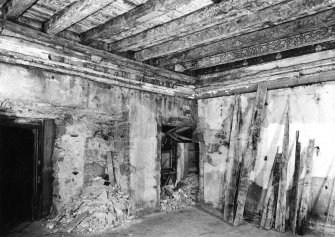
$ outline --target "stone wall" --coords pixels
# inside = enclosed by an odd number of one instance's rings
[[[295,155],[295,131],[300,130],[301,152],[306,151],[309,139],[315,139],[316,144],[319,148],[319,152],[313,159],[313,180],[311,196],[309,206],[311,214],[316,221],[323,221],[327,215],[332,187],[335,174],[335,152],[333,144],[333,134],[335,134],[335,82],[328,82],[323,84],[317,84],[286,89],[268,91],[266,117],[262,127],[258,149],[256,164],[250,178],[253,182],[248,195],[246,209],[252,212],[256,212],[261,198],[262,190],[267,188],[271,168],[278,148],[281,154],[283,143],[285,111],[289,110],[289,154],[287,191],[292,187]],[[202,154],[204,177],[204,201],[211,204],[217,208],[221,208],[223,180],[223,173],[225,169],[229,140],[227,133],[228,119],[231,112],[231,107],[234,102],[234,96],[227,96],[200,100],[198,109],[199,119],[199,126],[202,136]],[[242,119],[241,142],[241,156],[246,150],[248,129],[251,119],[251,114],[255,98],[255,93],[241,94]],[[305,177],[303,172],[301,178]]]
[[[49,118],[55,120],[57,132],[53,157],[54,178],[53,187],[54,203],[56,208],[70,201],[73,196],[80,192],[84,185],[90,185],[93,178],[104,173],[106,168],[107,152],[111,153],[115,162],[115,169],[119,177],[118,183],[124,191],[130,193],[133,201],[134,211],[151,210],[156,207],[159,190],[159,160],[157,160],[158,128],[161,123],[179,124],[184,123],[193,123],[194,120],[190,112],[194,102],[186,99],[149,93],[97,83],[75,76],[54,73],[32,68],[28,68],[6,64],[0,64],[0,115],[39,119]]]

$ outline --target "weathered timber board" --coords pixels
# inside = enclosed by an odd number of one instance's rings
[[[106,22],[107,21],[117,16],[125,13],[129,11],[138,5],[144,3],[146,0],[137,1],[133,0],[129,0],[125,1],[121,0],[116,0],[116,1],[100,10],[92,14],[86,18],[68,28],[69,30],[79,34]],[[40,20],[44,22],[49,20],[53,15],[59,12],[68,7],[76,1],[72,0],[39,0],[36,4],[31,7],[28,11],[23,14],[23,16],[30,18],[33,20]],[[43,17],[43,19],[40,18]]]
[[[49,21],[45,23],[44,29],[46,33],[52,34],[56,34],[68,28],[72,25],[78,22],[94,13],[99,10],[116,1],[117,0],[102,0],[98,1],[92,0],[85,0],[75,2],[68,7],[64,9],[60,12],[52,16],[52,17]]]
[[[232,70],[225,72],[221,74],[222,80],[215,84],[196,88],[196,98],[204,98],[221,96],[252,92],[255,92],[257,88],[257,83],[267,81],[269,90],[302,85],[306,85],[329,81],[334,81],[335,65],[333,59],[335,52],[334,50],[326,51],[303,56],[290,59],[286,59],[261,65],[253,66],[244,69]]]
[[[335,40],[335,25],[331,25],[331,26],[320,28],[316,30],[299,34],[285,38],[283,38],[264,43],[259,44],[226,52],[227,53],[218,54],[210,57],[206,57],[195,61],[187,62],[176,65],[176,67],[182,68],[182,71],[187,71],[210,67],[216,66],[217,65],[224,64],[255,57],[276,53],[306,46],[325,42]]]
[[[330,226],[334,223],[335,213],[335,177],[333,177],[333,180],[330,195],[329,199],[328,204],[326,215],[325,226]]]
[[[83,42],[91,42],[96,39],[107,39],[111,40],[122,39],[118,37],[127,37],[133,34],[137,34],[144,30],[169,21],[208,5],[212,2],[208,0],[172,0],[160,1],[150,0],[145,4],[143,4],[124,14],[112,19],[107,22],[92,29],[84,33],[83,34]],[[131,33],[126,34],[127,29]],[[165,13],[170,13],[166,17]]]
[[[23,0],[25,1],[19,0],[10,0],[3,6],[2,13],[4,18],[7,19],[13,20],[20,16],[23,13],[33,5],[38,0]]]
[[[260,224],[260,227],[268,230],[271,229],[274,223],[275,219],[276,209],[276,205],[278,198],[279,179],[280,177],[280,170],[281,164],[280,166],[282,156],[281,154],[277,152],[271,169],[268,185],[268,187],[265,198],[263,202],[262,213]]]
[[[233,19],[237,16],[243,15],[246,12],[254,12],[258,10],[280,2],[283,0],[272,0],[268,1],[262,0],[255,0],[252,2],[244,0],[237,1],[223,1],[217,4],[213,4],[197,11],[193,13],[148,30],[137,35],[109,44],[109,51],[126,51],[131,50],[135,51],[155,45],[189,34],[193,32],[199,31],[204,29],[227,21],[227,19]]]
[[[297,216],[296,233],[302,235],[305,233],[306,229],[308,209],[310,201],[311,193],[312,173],[313,157],[315,144],[315,140],[311,139],[308,146],[305,164],[305,168],[306,172],[303,185],[300,204]]]
[[[225,170],[226,175],[226,179],[224,191],[224,207],[223,216],[224,220],[228,221],[233,224],[234,218],[234,213],[236,204],[235,199],[238,182],[238,177],[240,165],[239,159],[240,157],[240,139],[241,113],[241,99],[239,95],[235,96],[234,109],[232,115],[233,115],[232,120],[232,127],[230,135],[229,143],[229,147],[227,160],[226,171]]]
[[[264,28],[270,23],[277,24],[290,21],[309,14],[314,13],[313,9],[319,11],[329,9],[335,5],[334,0],[316,0],[308,1],[308,5],[305,0],[297,0],[295,1],[284,1],[283,3],[272,6],[259,11],[253,14],[246,15],[219,25],[205,29],[189,35],[139,51],[135,53],[135,58],[140,61],[144,61],[153,58],[155,58],[186,50],[203,44],[207,44],[224,38],[228,38],[234,35],[246,33]]]
[[[285,23],[261,30],[238,36],[226,39],[206,45],[198,47],[194,49],[162,58],[159,58],[153,61],[153,65],[161,67],[170,65],[181,64],[186,69],[192,69],[197,68],[198,64],[200,64],[201,60],[208,59],[212,59],[209,56],[217,55],[228,52],[232,52],[234,54],[233,50],[242,49],[258,44],[258,45],[282,39],[288,39],[288,37],[320,29],[334,24],[335,20],[335,10],[331,9],[331,10],[324,11],[316,14]],[[288,46],[292,42],[283,42],[283,47]],[[255,56],[258,54],[255,51]]]
[[[295,157],[295,162],[293,178],[292,191],[291,190],[292,194],[290,209],[290,223],[291,229],[293,233],[296,233],[296,227],[297,213],[299,202],[298,190],[299,178],[301,174],[300,165],[301,148],[301,144],[299,141],[299,131],[296,131],[296,138]]]
[[[280,177],[278,191],[278,199],[276,205],[277,205],[276,210],[275,226],[275,230],[279,232],[285,232],[286,214],[286,205],[287,183],[287,169],[289,154],[289,107],[287,107],[287,110],[285,119],[284,134],[282,151],[282,155],[280,171]]]
[[[227,118],[224,118],[221,127],[225,129],[224,133],[228,135],[224,136],[222,136],[217,133],[216,136],[219,137],[220,137],[220,143],[226,145],[224,146],[228,147],[227,155],[228,157],[231,135],[233,128],[233,126],[232,128],[234,122],[233,119],[234,119],[234,115],[235,103],[231,103],[227,109],[228,109]],[[227,180],[228,170],[226,170],[228,169],[224,170],[222,179],[221,180],[221,185],[223,186],[222,191],[222,205],[224,208],[225,202],[225,189]],[[226,165],[227,166],[228,159],[227,159],[224,161]],[[224,217],[224,211],[223,214],[223,219]],[[221,133],[221,132],[222,131],[218,132]]]
[[[248,134],[248,140],[247,149],[243,157],[242,167],[239,179],[240,179],[238,190],[237,199],[237,203],[235,215],[234,224],[236,226],[241,224],[243,220],[243,216],[246,199],[249,187],[251,183],[250,178],[250,174],[254,167],[256,159],[258,142],[260,141],[260,132],[265,115],[266,105],[267,91],[267,87],[266,83],[259,83],[257,90],[255,103],[253,108],[251,125]]]
[[[199,200],[202,202],[206,201],[204,199],[204,161],[207,154],[206,145],[204,141],[202,140],[201,139],[200,144],[199,165]]]

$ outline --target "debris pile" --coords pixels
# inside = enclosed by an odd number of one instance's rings
[[[97,232],[108,230],[121,225],[126,222],[129,217],[129,195],[123,193],[120,189],[115,186],[106,186],[106,181],[100,178],[93,182],[92,186],[89,186],[83,189],[82,194],[77,197],[74,197],[71,203],[66,205],[60,210],[56,216],[48,220],[47,219],[46,227],[53,232]]]
[[[169,212],[170,211],[196,205],[199,191],[198,175],[194,174],[191,174],[179,182],[176,186],[170,185],[166,185],[162,187],[161,204],[161,210]]]

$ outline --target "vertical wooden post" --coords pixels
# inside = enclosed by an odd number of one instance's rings
[[[295,168],[294,170],[293,179],[292,194],[290,212],[291,212],[290,217],[290,223],[292,231],[295,235],[296,231],[296,228],[297,212],[299,202],[298,189],[299,179],[301,171],[300,170],[300,158],[301,148],[301,144],[299,141],[299,131],[296,131],[296,140],[295,159]]]
[[[333,177],[332,187],[331,189],[330,196],[328,204],[326,218],[324,226],[325,230],[328,226],[331,226],[333,221],[334,221],[335,213],[335,177]]]
[[[280,179],[278,193],[278,199],[276,211],[275,228],[276,231],[281,232],[285,232],[286,213],[287,181],[287,171],[289,147],[289,112],[287,112],[286,115],[284,131],[284,135],[282,152],[282,156],[280,174]]]
[[[301,235],[303,235],[305,231],[305,225],[307,217],[308,207],[308,205],[310,200],[311,192],[310,194],[311,189],[312,175],[312,166],[313,156],[315,144],[315,140],[313,139],[309,140],[309,145],[307,149],[307,155],[305,164],[306,172],[302,191],[300,207],[298,211],[297,218],[296,232]]]
[[[280,165],[282,157],[282,154],[278,153],[278,150],[277,150],[271,171],[268,184],[269,185],[267,190],[265,199],[263,203],[263,207],[260,225],[260,227],[269,230],[273,226],[276,210],[276,205],[278,198],[278,188],[280,176]]]
[[[56,126],[54,120],[48,119],[43,120],[43,143],[42,150],[43,148],[42,175],[42,217],[46,216],[50,213],[50,209],[52,205],[53,192],[53,188],[52,184],[53,180],[53,169],[52,156],[53,152],[56,133]]]
[[[227,157],[226,172],[226,181],[224,191],[224,207],[223,218],[233,224],[234,219],[235,205],[236,207],[235,199],[238,182],[239,166],[240,144],[239,133],[240,135],[241,115],[241,100],[240,96],[235,96],[234,109],[230,136],[229,145],[229,149]]]
[[[260,132],[263,122],[265,114],[265,110],[267,93],[267,87],[266,83],[259,83],[256,95],[256,99],[252,114],[252,118],[250,128],[248,135],[248,142],[247,149],[242,161],[242,166],[237,197],[237,204],[234,222],[234,226],[240,225],[242,223],[245,204],[248,190],[251,183],[250,178],[250,173],[253,169],[255,164],[257,153],[257,147],[260,136]]]
[[[204,200],[204,159],[206,155],[206,145],[204,141],[200,141],[199,146],[200,153],[199,160],[199,200],[203,202]]]
[[[227,115],[227,118],[224,119],[222,125],[222,130],[224,130],[224,132],[225,136],[223,136],[219,135],[220,139],[220,143],[221,143],[228,147],[227,156],[224,162],[226,167],[224,171],[223,172],[223,176],[221,181],[222,189],[222,216],[225,220],[224,216],[225,198],[225,190],[227,181],[228,169],[227,171],[228,161],[229,151],[232,128],[233,124],[234,114],[235,101],[234,99],[234,103],[230,104]]]

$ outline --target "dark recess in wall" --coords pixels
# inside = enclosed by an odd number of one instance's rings
[[[22,221],[28,221],[33,219],[34,211],[33,205],[34,188],[34,137],[33,130],[28,128],[0,126],[0,191],[0,228],[1,232]]]

